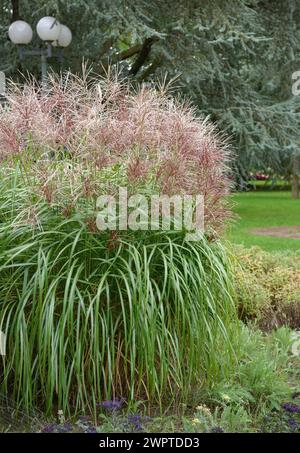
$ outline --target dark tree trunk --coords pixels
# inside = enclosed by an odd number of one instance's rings
[[[19,19],[20,19],[19,4],[19,0],[11,0],[12,6],[12,17],[11,22],[13,22]]]
[[[292,198],[297,199],[299,198],[299,176],[295,175],[292,175]]]
[[[296,156],[293,158],[292,167],[292,175],[291,179],[292,193],[292,198],[297,199],[299,199],[299,193],[300,173],[300,156]]]
[[[147,60],[151,50],[152,45],[159,39],[155,36],[153,37],[146,38],[143,44],[140,49],[140,51],[138,55],[129,72],[130,75],[135,76],[146,61]]]

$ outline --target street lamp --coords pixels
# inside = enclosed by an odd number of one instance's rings
[[[72,33],[68,27],[58,22],[55,17],[46,16],[39,20],[36,29],[37,33],[41,40],[45,43],[45,47],[38,49],[28,50],[23,47],[31,42],[33,35],[31,26],[26,22],[22,20],[14,21],[10,26],[8,32],[10,40],[15,44],[19,46],[19,53],[20,59],[24,59],[27,56],[40,56],[41,58],[42,84],[45,85],[47,77],[47,59],[54,55],[53,47],[57,48],[56,56],[61,60],[62,54],[62,49],[70,45],[72,38]]]

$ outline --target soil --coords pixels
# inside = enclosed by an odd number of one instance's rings
[[[299,330],[300,326],[300,309],[299,302],[295,301],[283,306],[280,310],[276,310],[276,308],[271,308],[267,311],[264,314],[258,321],[258,325],[262,331],[269,332],[280,327],[285,326],[291,329]]]
[[[249,231],[253,234],[257,235],[268,236],[286,238],[300,239],[300,226],[275,226],[277,227],[261,228],[256,228]]]

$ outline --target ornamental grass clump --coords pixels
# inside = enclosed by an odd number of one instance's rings
[[[225,139],[217,134],[214,126],[205,118],[196,117],[196,111],[186,102],[181,102],[168,95],[166,87],[159,90],[142,88],[133,91],[129,84],[118,80],[117,75],[111,75],[104,79],[90,80],[87,75],[82,78],[67,73],[63,78],[51,77],[47,88],[38,88],[33,80],[24,86],[11,85],[7,96],[8,105],[1,109],[0,136],[0,160],[12,162],[18,156],[30,181],[49,203],[78,204],[78,200],[98,197],[100,193],[113,194],[122,183],[132,192],[136,193],[144,188],[149,191],[171,195],[200,194],[204,196],[205,206],[205,218],[207,230],[218,230],[224,226],[224,221],[229,213],[224,197],[228,192],[230,184],[227,167],[229,152]]]
[[[46,89],[41,90],[33,80],[22,87],[12,85],[8,94],[8,104],[0,110],[0,152],[1,156],[0,215],[0,329],[7,334],[6,351],[1,369],[0,391],[12,394],[18,402],[28,408],[41,404],[47,412],[57,407],[65,413],[84,410],[97,411],[97,404],[104,400],[146,401],[159,404],[180,402],[197,385],[212,385],[232,368],[235,361],[230,339],[236,314],[232,297],[232,279],[228,255],[218,236],[230,214],[224,198],[231,186],[227,174],[228,146],[206,119],[198,118],[192,108],[170,97],[164,89],[134,89],[114,76],[96,80],[67,74],[61,78],[51,78]],[[96,199],[103,194],[114,195],[120,186],[127,188],[129,194],[203,194],[205,202],[205,235],[198,242],[187,242],[183,231],[98,231],[96,224]]]

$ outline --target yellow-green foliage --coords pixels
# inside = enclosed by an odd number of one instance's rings
[[[255,319],[263,327],[274,327],[285,324],[295,327],[300,327],[300,254],[269,253],[264,251],[257,247],[246,249],[242,247],[236,247],[235,252],[236,260],[234,264],[235,268],[235,283],[238,307],[240,315],[242,319]]]

